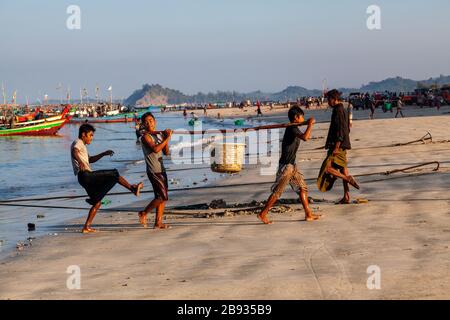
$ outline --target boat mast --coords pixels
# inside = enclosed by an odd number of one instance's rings
[[[62,106],[63,100],[63,89],[62,89],[63,87],[61,83],[59,83],[57,88],[56,89],[60,91],[60,103]]]
[[[100,87],[99,89],[98,83],[95,89],[95,94],[96,100],[97,106],[99,102],[99,93]]]
[[[3,104],[6,105],[6,96],[3,81],[2,84],[2,90],[3,100]]]
[[[2,81],[2,86],[3,102],[3,108],[4,106],[3,111],[4,121],[6,122],[7,111],[6,104],[6,96],[3,82]]]
[[[109,86],[108,91],[110,91],[110,104],[112,108],[113,95],[112,94],[112,86]]]
[[[66,97],[67,99],[67,104],[70,104],[70,86],[68,86],[67,91]]]

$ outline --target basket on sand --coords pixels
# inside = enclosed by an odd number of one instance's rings
[[[211,168],[213,172],[224,173],[236,173],[241,171],[244,160],[245,144],[239,143],[215,143],[212,151],[213,163],[211,164]]]

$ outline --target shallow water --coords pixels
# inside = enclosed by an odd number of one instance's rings
[[[0,200],[34,197],[47,197],[85,194],[73,173],[70,156],[70,146],[77,136],[79,125],[69,124],[60,130],[57,137],[5,137],[0,139]],[[0,206],[0,259],[12,250],[19,241],[23,241],[30,237],[35,237],[55,232],[54,226],[61,225],[70,220],[86,215],[88,206],[83,198],[72,200],[56,200],[32,203],[28,202],[22,204],[68,206],[79,208],[74,210]],[[93,142],[88,148],[89,154],[94,155],[109,149],[116,151],[113,157],[106,157],[91,166],[96,170],[116,168],[131,183],[144,180],[147,189],[151,187],[145,173],[145,167],[141,145],[136,143],[134,124],[130,123],[126,124],[118,124],[94,124],[96,131]],[[189,187],[195,184],[200,185],[210,183],[222,177],[217,174],[213,174],[208,168],[207,164],[198,164],[195,170],[176,171],[181,168],[189,168],[193,165],[177,165],[166,159],[170,184],[169,189]],[[161,114],[155,113],[158,123],[158,129],[162,130],[166,128],[192,130],[187,120],[177,115]],[[126,204],[126,200],[133,201],[132,197],[107,197],[112,203],[105,207],[112,207]],[[202,123],[202,129],[220,128],[232,124],[211,121]],[[174,135],[171,145],[172,152],[179,150],[180,144]],[[36,223],[36,232],[27,232],[27,223]],[[117,186],[110,192],[120,192],[125,191],[122,187]],[[37,214],[43,214],[45,218],[37,218]]]

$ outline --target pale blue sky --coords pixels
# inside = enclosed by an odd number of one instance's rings
[[[101,86],[103,96],[107,96],[106,87],[112,84],[115,97],[125,97],[144,83],[157,83],[189,93],[223,90],[251,91],[257,89],[273,92],[281,90],[290,85],[300,85],[309,88],[321,88],[323,78],[327,78],[329,86],[349,87],[398,75],[415,79],[423,79],[442,74],[450,74],[450,2],[446,0],[419,1],[415,0],[319,0],[311,1],[289,0],[132,0],[125,1],[49,0],[0,1],[0,81],[4,82],[9,96],[17,88],[19,100],[24,101],[26,94],[32,102],[41,94],[48,93],[51,98],[59,98],[56,88],[58,83],[71,86],[74,97],[78,97],[79,88],[86,86],[91,96],[97,83]],[[382,31],[369,31],[366,27],[366,8],[372,4],[380,5],[382,12]],[[67,30],[66,25],[66,7],[75,3],[81,7],[81,30]]]

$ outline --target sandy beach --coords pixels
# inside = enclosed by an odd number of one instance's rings
[[[433,161],[440,161],[440,169],[434,172],[435,164],[392,175],[377,174],[359,177],[362,191],[351,190],[353,199],[367,199],[358,204],[335,205],[342,195],[342,183],[338,182],[332,193],[321,194],[314,183],[326,151],[316,149],[324,144],[328,123],[318,123],[313,130],[313,140],[301,144],[298,154],[298,162],[307,181],[313,209],[323,216],[319,222],[305,222],[301,205],[295,202],[296,196],[290,189],[284,194],[282,203],[272,210],[271,217],[276,223],[269,226],[261,225],[256,217],[260,201],[266,200],[275,177],[260,174],[260,168],[254,166],[214,183],[215,188],[172,193],[167,216],[171,229],[163,231],[144,229],[138,224],[136,212],[148,202],[150,196],[146,193],[137,201],[127,199],[112,212],[101,212],[93,223],[102,231],[87,236],[79,233],[85,218],[77,219],[65,225],[55,225],[51,231],[59,235],[39,238],[33,241],[33,245],[15,253],[0,262],[0,299],[450,299],[450,160],[449,107],[443,107],[440,112],[430,109],[405,110],[417,116],[392,120],[392,114],[380,114],[381,119],[367,120],[367,111],[356,111],[351,136],[353,149],[349,153],[349,170],[355,176],[390,171]],[[68,290],[66,283],[68,278],[67,267],[76,265],[81,269],[81,290]],[[176,207],[209,203],[221,198],[229,207],[215,210],[184,210]],[[377,266],[381,272],[381,289],[371,289],[367,286],[369,266]],[[269,122],[286,122],[287,109],[268,112],[264,119]],[[434,140],[399,146],[391,146],[422,138],[429,131]],[[324,110],[310,112],[318,118],[328,119],[331,112]],[[230,112],[226,116],[243,117],[241,113]],[[81,205],[79,199],[63,205]],[[243,208],[231,208],[236,204],[242,204]],[[62,202],[48,201],[49,206]]]

